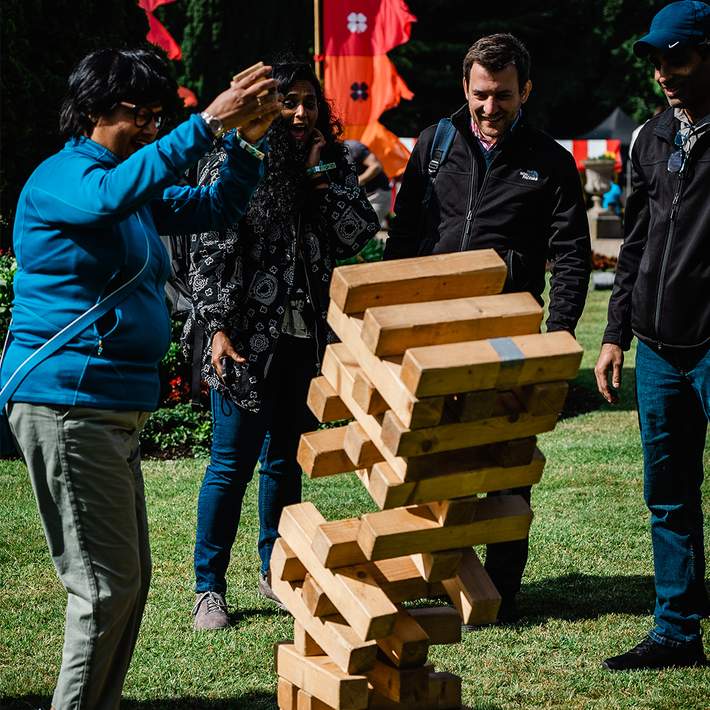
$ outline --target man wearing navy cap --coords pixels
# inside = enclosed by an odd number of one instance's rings
[[[710,407],[710,5],[693,0],[670,3],[653,18],[650,31],[634,45],[635,54],[648,57],[655,70],[655,78],[667,98],[670,108],[645,123],[632,149],[633,190],[626,204],[625,235],[608,312],[608,322],[595,372],[600,393],[611,403],[618,401],[624,350],[628,350],[634,334],[637,338],[636,375],[638,409],[644,460],[644,498],[650,511],[656,593],[655,626],[641,643],[622,655],[606,659],[603,666],[614,671],[706,664],[699,621],[710,614],[710,603],[706,589],[701,496],[704,450]]]

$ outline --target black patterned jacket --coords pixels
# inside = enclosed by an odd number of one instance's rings
[[[275,351],[293,282],[296,256],[300,247],[304,256],[308,289],[315,313],[315,333],[319,366],[326,344],[335,339],[326,322],[329,299],[329,286],[336,260],[355,256],[379,230],[378,219],[358,183],[355,168],[343,158],[331,174],[331,183],[327,189],[314,190],[295,223],[281,224],[272,229],[266,240],[258,240],[243,220],[232,229],[195,234],[191,238],[191,281],[193,310],[183,330],[182,345],[190,359],[196,323],[203,328],[206,337],[202,361],[202,375],[211,388],[224,392],[240,407],[257,413],[261,405],[261,387]],[[211,337],[217,330],[226,330],[235,348],[246,360],[245,365],[234,364],[227,381],[228,387],[216,376],[211,365]],[[217,178],[224,153],[217,152],[207,160],[199,175],[200,184],[210,183]]]

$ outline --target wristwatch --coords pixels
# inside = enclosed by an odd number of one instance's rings
[[[225,134],[225,129],[222,120],[217,117],[212,115],[205,111],[199,114],[216,139]]]

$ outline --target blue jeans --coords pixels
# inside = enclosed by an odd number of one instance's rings
[[[656,594],[655,627],[650,634],[653,640],[669,646],[680,646],[695,642],[700,638],[700,619],[710,614],[710,604],[705,586],[705,562],[703,540],[703,515],[701,507],[701,485],[704,477],[703,458],[708,419],[710,415],[710,348],[703,353],[679,353],[659,352],[639,341],[636,359],[636,378],[639,420],[644,458],[644,498],[650,511]]]
[[[281,335],[264,384],[261,410],[257,413],[242,410],[226,397],[215,391],[211,392],[213,435],[210,461],[206,469],[198,499],[196,543],[194,558],[197,593],[211,590],[224,594],[226,590],[226,573],[237,532],[244,494],[258,461],[260,465],[259,490],[259,514],[260,530],[258,544],[262,574],[267,572],[282,510],[287,505],[299,502],[301,498],[301,469],[295,458],[301,434],[317,427],[317,421],[308,408],[306,402],[310,380],[316,373],[316,354],[313,340]]]

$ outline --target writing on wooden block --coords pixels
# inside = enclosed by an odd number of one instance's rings
[[[278,531],[331,601],[362,640],[370,640],[390,635],[398,610],[381,589],[376,586],[366,566],[360,565],[344,568],[335,572],[323,566],[314,553],[311,544],[318,528],[325,520],[312,503],[305,502],[296,505],[286,506],[281,515]]]
[[[561,331],[549,333],[516,336],[482,341],[420,347],[410,349],[405,353],[400,370],[401,381],[416,398],[490,389],[503,389],[541,382],[573,379],[576,375],[581,361],[582,349],[571,334]]]
[[[474,550],[468,549],[465,553],[460,567],[456,577],[442,582],[443,586],[460,615],[463,623],[475,625],[491,624],[495,622],[501,601],[500,596],[489,576],[485,570]]]
[[[310,478],[314,478],[353,471],[357,468],[348,457],[344,449],[345,427],[334,427],[306,433],[301,436],[297,453],[297,461]]]
[[[337,710],[363,710],[368,705],[368,692],[367,677],[359,675],[350,675],[343,672],[326,656],[307,657],[299,655],[293,644],[280,644],[277,648],[277,664],[279,676],[283,678],[298,688],[319,699]]]
[[[307,406],[320,422],[331,422],[346,419],[352,419],[352,415],[325,377],[319,376],[311,380],[307,397]]]
[[[488,249],[397,260],[342,266],[334,270],[330,290],[331,300],[345,313],[360,313],[373,306],[431,301],[443,298],[456,298],[499,293],[503,286],[507,271],[503,261],[494,250]]]
[[[361,337],[371,352],[379,356],[400,354],[413,347],[452,343],[490,338],[538,333],[544,311],[530,293],[511,293],[492,296],[472,297],[431,302],[369,308],[364,315]]]

